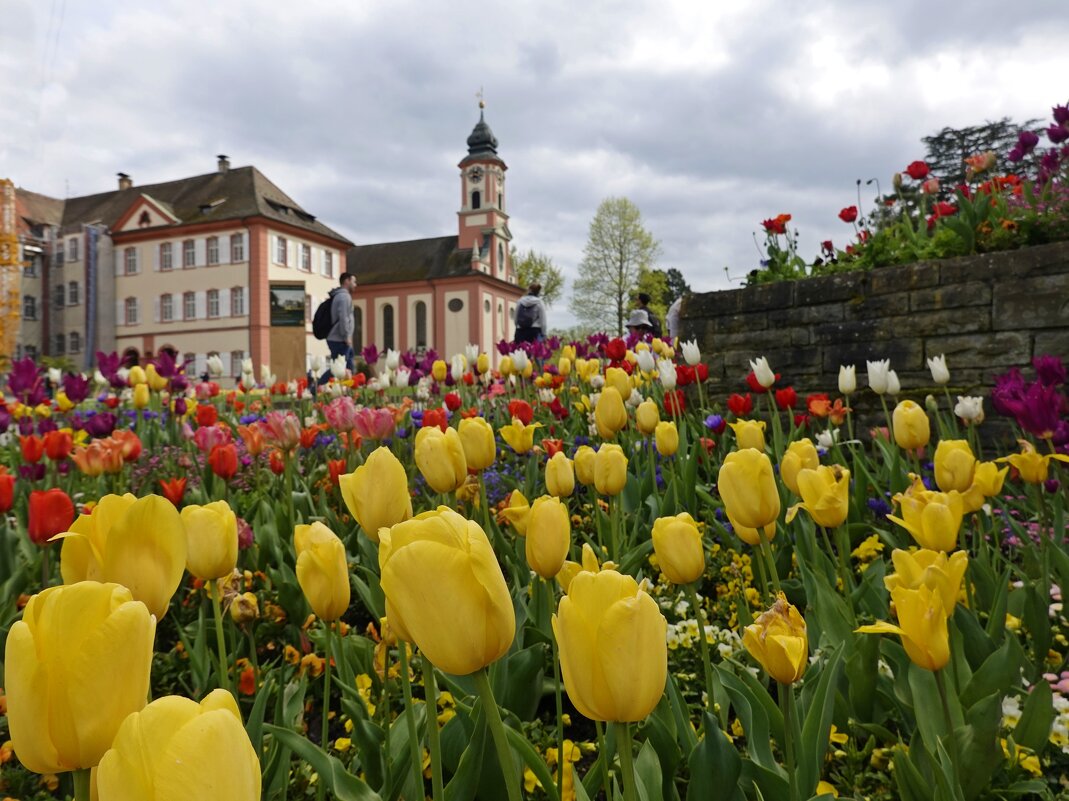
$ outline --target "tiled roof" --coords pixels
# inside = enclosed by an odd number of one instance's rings
[[[442,237],[358,246],[351,247],[347,254],[347,270],[356,275],[358,285],[364,285],[436,279],[465,275],[471,272],[472,249],[457,250],[458,237],[454,235]]]

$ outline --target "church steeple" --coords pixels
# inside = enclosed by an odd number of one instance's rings
[[[508,253],[511,236],[508,227],[508,215],[505,211],[505,173],[507,166],[497,153],[498,141],[485,120],[485,102],[479,97],[480,118],[467,139],[468,153],[459,163],[461,184],[461,208],[458,214],[458,248],[473,250],[473,269],[487,271],[494,277],[513,283],[515,280]]]

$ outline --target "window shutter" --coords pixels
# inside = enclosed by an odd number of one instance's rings
[[[295,267],[297,266],[296,262],[298,250],[296,241],[287,239],[286,242],[287,251],[286,252],[287,256],[286,261],[288,266]]]
[[[203,319],[207,316],[206,305],[206,291],[202,290],[195,293],[195,319]]]
[[[154,322],[159,323],[161,320],[161,301],[160,297],[156,297],[154,301]]]
[[[277,235],[271,233],[268,237],[269,263],[278,263],[277,258]]]
[[[231,309],[230,305],[231,301],[231,291],[228,287],[223,289],[219,290],[219,317],[231,317]]]
[[[195,357],[195,375],[199,376],[204,374],[207,369],[207,355],[202,353],[197,353]]]
[[[115,275],[119,276],[123,275],[124,256],[123,249],[118,248],[114,250],[115,266]]]
[[[135,298],[134,311],[134,323],[140,324],[142,320],[141,307],[141,302],[139,298]]]
[[[157,272],[161,270],[161,244],[157,244],[153,249],[153,269]]]
[[[125,307],[124,300],[118,299],[116,302],[116,315],[115,319],[117,327],[126,325],[125,316]]]
[[[195,266],[203,266],[207,263],[206,252],[206,240],[203,238],[197,238],[195,241]]]
[[[227,351],[219,354],[222,365],[222,376],[229,376],[231,373],[231,352]]]
[[[220,236],[218,245],[219,249],[219,260],[220,264],[228,264],[232,263],[232,245],[233,235],[226,237]]]

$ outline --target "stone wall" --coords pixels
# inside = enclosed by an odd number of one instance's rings
[[[994,375],[1014,366],[1025,367],[1034,356],[1049,353],[1069,358],[1069,242],[1015,251],[862,271],[689,296],[680,311],[684,339],[696,338],[709,365],[713,398],[744,390],[749,359],[762,356],[800,393],[818,391],[836,392],[839,364],[856,364],[859,387],[865,387],[865,360],[889,358],[900,379],[904,396],[923,396],[933,389],[925,358],[945,354],[951,375],[950,391],[956,394],[988,394]]]

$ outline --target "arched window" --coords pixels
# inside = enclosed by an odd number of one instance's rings
[[[505,271],[505,251],[502,243],[498,243],[497,264],[497,272],[499,276],[503,276]]]
[[[481,194],[479,190],[472,191],[471,202],[472,209],[481,209]]]
[[[415,305],[415,344],[416,348],[423,348],[427,347],[427,308],[425,302],[421,301],[417,301]]]
[[[385,304],[382,308],[383,344],[384,349],[391,349],[395,348],[394,337],[394,310],[392,304]]]
[[[354,318],[353,345],[354,351],[358,352],[362,350],[363,346],[363,319],[362,308],[354,305],[353,312]]]

